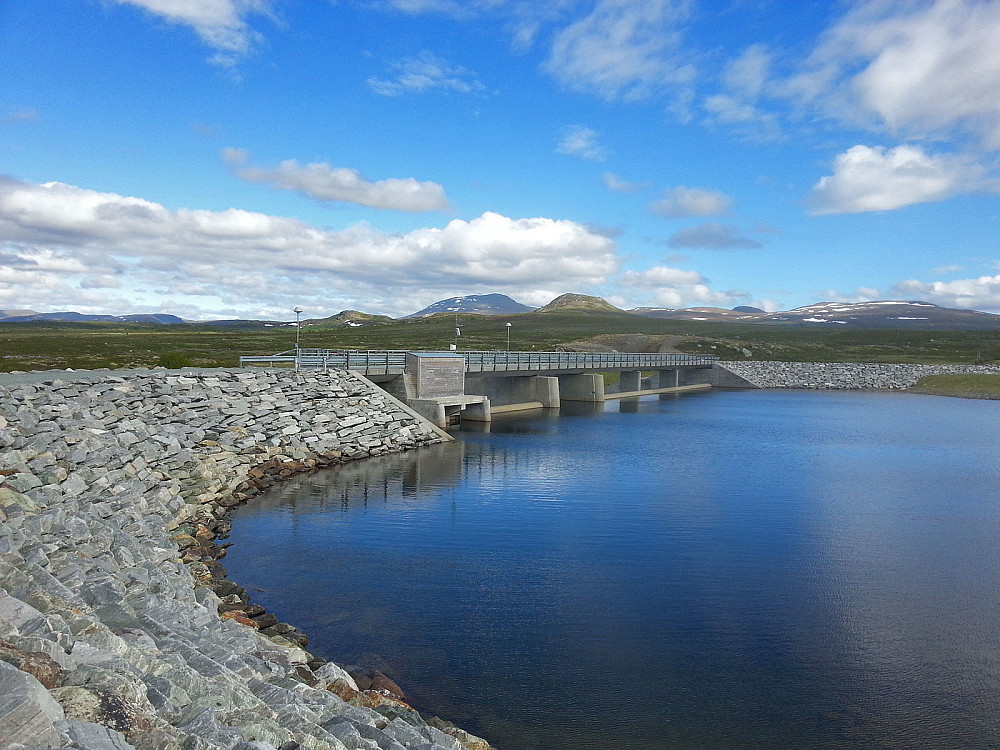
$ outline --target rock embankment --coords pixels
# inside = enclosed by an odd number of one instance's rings
[[[441,435],[367,381],[347,373],[308,374],[229,370],[188,376],[156,371],[96,381],[9,385],[0,392],[0,746],[90,750],[361,749],[485,750],[488,744],[440,720],[426,721],[407,705],[393,682],[380,673],[366,676],[360,685],[349,673],[306,652],[307,637],[250,602],[245,590],[227,579],[218,559],[225,554],[226,511],[271,482],[299,471],[441,441]]]
[[[866,390],[901,390],[911,387],[921,378],[929,375],[967,373],[1000,373],[1000,367],[983,365],[930,365],[863,363],[828,363],[753,361],[728,361],[718,363],[717,367],[742,379],[749,387],[768,388]],[[719,382],[724,385],[737,385],[737,382]]]

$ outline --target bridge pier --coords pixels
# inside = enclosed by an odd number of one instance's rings
[[[576,401],[598,403],[605,401],[604,376],[600,374],[583,373],[579,374],[559,375],[558,379],[560,398],[565,401]]]
[[[680,385],[680,369],[666,369],[658,371],[658,388],[677,387]]]
[[[623,393],[637,391],[641,390],[641,372],[637,370],[632,371],[624,371],[620,372],[619,391]]]
[[[466,375],[466,390],[487,396],[494,412],[510,411],[515,409],[506,407],[539,408],[558,408],[560,404],[560,390],[558,378],[550,376],[500,376],[491,373],[479,375]]]

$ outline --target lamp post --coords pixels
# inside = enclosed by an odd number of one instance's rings
[[[459,326],[457,317],[456,315],[455,328],[455,341],[453,349],[457,351],[458,347],[458,341],[461,334],[460,326]]]
[[[300,321],[299,323],[300,316],[303,311],[302,307],[296,306],[293,311],[296,315],[296,342],[295,347],[298,351],[300,344]]]
[[[295,369],[299,370],[300,344],[300,315],[303,311],[302,307],[296,306],[293,311],[296,316],[296,332],[295,355]]]
[[[507,339],[507,353],[510,354],[510,332],[512,325],[509,321],[505,324]]]

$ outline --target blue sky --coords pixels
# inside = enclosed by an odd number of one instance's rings
[[[827,300],[920,299],[947,306],[1000,311],[1000,2],[949,0],[877,2],[605,0],[34,0],[0,5],[0,308],[114,313],[168,312],[192,319],[239,317],[291,319],[296,305],[315,318],[350,309],[401,316],[452,295],[499,292],[538,306],[565,292],[599,295],[624,308],[755,305],[773,311]]]

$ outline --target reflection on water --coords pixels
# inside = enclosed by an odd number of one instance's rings
[[[348,463],[334,469],[336,484],[329,483],[330,473],[301,475],[282,482],[254,500],[254,512],[265,512],[280,509],[295,514],[327,513],[333,510],[348,510],[352,502],[366,506],[370,502],[389,503],[396,499],[415,497],[433,499],[441,490],[453,487],[461,481],[463,470],[464,443],[458,442],[453,444],[429,446],[420,450],[382,456]]]
[[[488,432],[466,432],[453,444],[353,464],[290,482],[238,512],[226,565],[235,579],[258,587],[261,603],[304,628],[316,653],[346,663],[377,657],[419,707],[485,733],[504,750],[630,748],[984,748],[1000,743],[1000,404],[892,394],[753,392],[642,398],[499,417]]]

